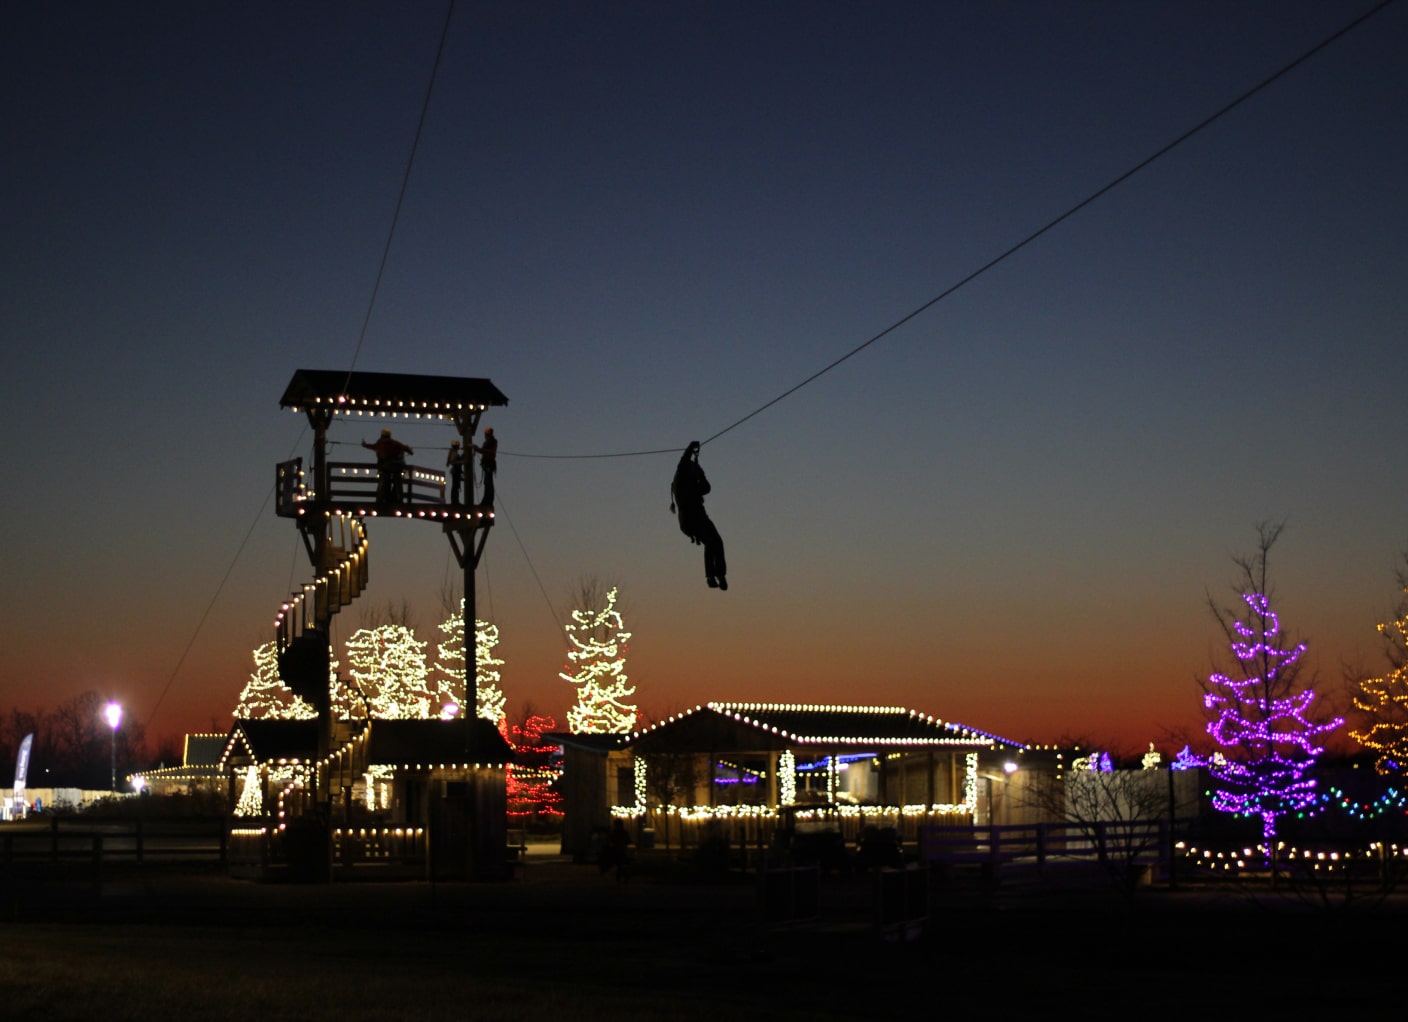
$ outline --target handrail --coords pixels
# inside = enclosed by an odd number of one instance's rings
[[[278,649],[281,654],[298,637],[308,631],[325,629],[333,615],[360,595],[368,580],[368,539],[364,525],[359,518],[339,515],[329,520],[328,529],[340,529],[339,543],[330,546],[338,555],[337,562],[284,602],[274,622]]]
[[[327,492],[320,494],[303,469],[301,457],[279,464],[276,468],[276,512],[283,517],[297,517],[310,507],[351,505],[368,509],[392,507],[469,507],[463,502],[451,505],[447,501],[447,477],[443,470],[412,464],[402,466],[402,499],[397,502],[378,502],[378,470],[375,465],[362,462],[328,462]]]

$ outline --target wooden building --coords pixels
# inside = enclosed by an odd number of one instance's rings
[[[1026,745],[901,707],[739,703],[707,703],[630,735],[552,735],[565,749],[564,852],[589,858],[614,820],[625,820],[641,844],[691,844],[707,833],[721,834],[739,845],[769,845],[779,829],[827,829],[855,841],[866,827],[892,828],[902,839],[914,840],[920,827],[933,823],[988,823],[1005,811],[1004,794]]]
[[[228,737],[226,734],[188,734],[184,738],[182,763],[135,772],[128,779],[134,789],[155,796],[179,794],[186,795],[209,794],[213,796],[223,795],[227,789],[227,779],[221,764]]]
[[[242,875],[265,878],[296,857],[288,846],[311,838],[300,832],[318,790],[331,791],[330,828],[315,840],[327,842],[328,870],[337,870],[434,879],[494,879],[505,875],[505,769],[512,751],[494,726],[481,718],[442,720],[360,720],[339,722],[340,743],[331,756],[317,757],[319,723],[315,720],[238,720],[228,736],[222,762],[238,821],[232,833],[232,859]]]

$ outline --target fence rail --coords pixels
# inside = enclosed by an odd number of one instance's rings
[[[965,867],[975,868],[985,884],[997,883],[1000,874],[1040,874],[1049,869],[1077,866],[1096,866],[1133,878],[1136,874],[1160,870],[1171,876],[1174,834],[1192,821],[1154,820],[1046,823],[998,826],[928,826],[920,834],[920,860],[945,875]]]
[[[936,861],[955,857],[968,858],[1008,859],[1028,857],[1041,861],[1050,858],[1102,859],[1120,855],[1155,853],[1166,857],[1171,847],[1171,828],[1168,819],[1142,821],[1094,821],[1087,823],[1042,823],[1019,825],[958,826],[932,825],[922,828],[920,835],[921,858]]]
[[[114,862],[199,861],[222,863],[227,860],[227,825],[225,821],[127,821],[107,823],[81,822],[53,818],[45,824],[13,824],[0,827],[0,863]]]

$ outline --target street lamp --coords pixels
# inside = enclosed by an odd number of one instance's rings
[[[122,707],[116,702],[109,702],[104,708],[103,715],[111,730],[111,787],[113,792],[117,792],[115,757],[115,735],[121,721],[122,713]]]

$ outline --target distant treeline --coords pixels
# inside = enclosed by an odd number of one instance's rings
[[[119,781],[134,770],[149,768],[161,760],[171,766],[180,763],[181,751],[171,742],[159,749],[148,750],[143,723],[130,714],[125,714],[115,733],[102,716],[106,700],[95,691],[85,691],[57,704],[53,709],[28,710],[12,706],[0,719],[0,786],[8,789],[13,782],[19,747],[27,733],[34,735],[28,772],[29,787],[68,786],[86,788],[106,788],[110,784],[114,753]]]

